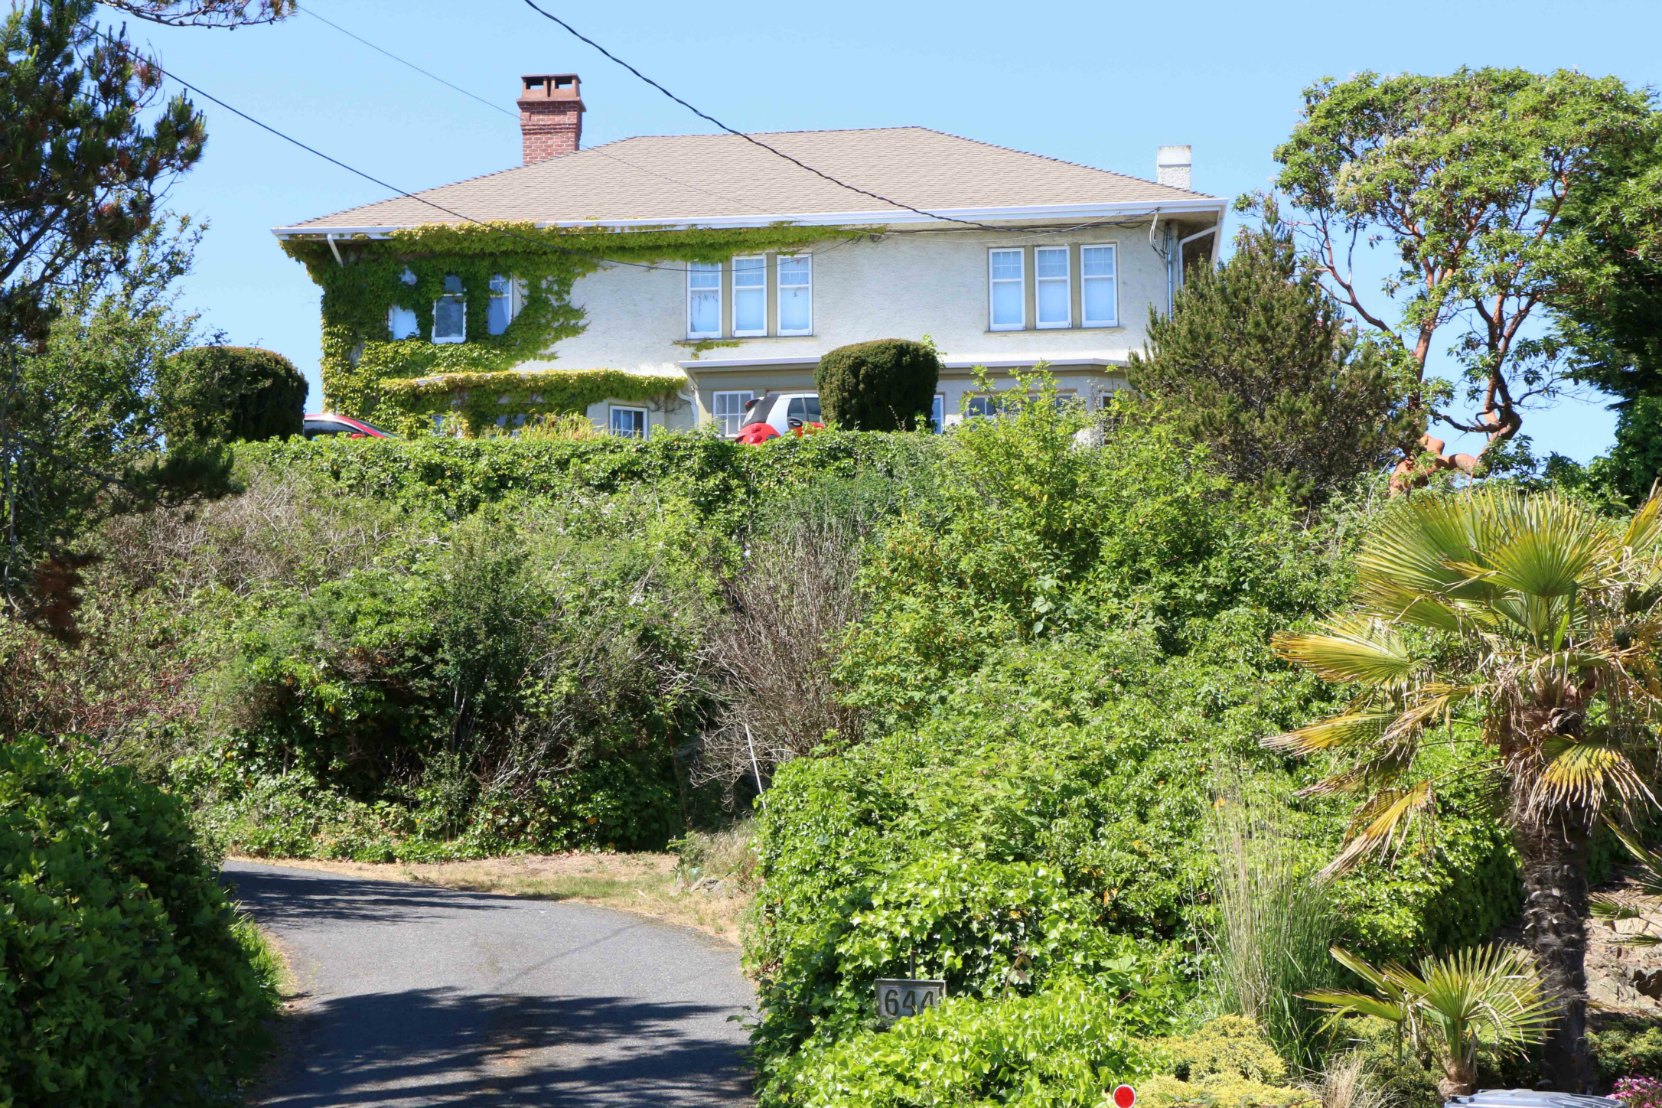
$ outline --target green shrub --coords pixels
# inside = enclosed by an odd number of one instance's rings
[[[932,347],[927,344],[901,339],[881,339],[846,345],[823,354],[816,371],[816,383],[825,419],[845,428],[872,431],[912,430],[923,425],[931,410],[942,364]]]
[[[1288,1108],[1295,1105],[1315,1105],[1316,1098],[1309,1091],[1289,1086],[1290,1070],[1255,1022],[1238,1016],[1220,1016],[1187,1035],[1176,1035],[1146,1042],[1145,1049],[1155,1076],[1137,1082],[1139,1104],[1145,1101],[1159,1108],[1194,1106],[1201,1108]]]
[[[1147,1065],[1135,1040],[1128,1036],[1113,999],[1079,981],[1060,980],[1038,994],[985,1000],[949,997],[943,1004],[901,1021],[888,1031],[865,1030],[831,1045],[809,1050],[790,1065],[769,1103],[807,1108],[903,1108],[945,1105],[1018,1105],[1030,1108],[1098,1108],[1117,1083],[1136,1077]]]
[[[170,443],[182,443],[188,440],[222,442],[275,440],[301,434],[308,384],[292,363],[276,352],[259,348],[222,346],[203,346],[185,350],[165,360],[158,369],[156,385],[162,428]]]
[[[1599,1079],[1606,1084],[1626,1075],[1662,1079],[1662,1024],[1653,1019],[1604,1015],[1596,1017],[1589,1040]]]
[[[183,805],[123,771],[50,754],[36,741],[0,745],[0,997],[0,1104],[173,1105],[216,1102],[258,1063],[261,1021],[275,1009],[275,991],[269,958],[253,958],[254,940],[237,924],[212,867],[198,851]]]

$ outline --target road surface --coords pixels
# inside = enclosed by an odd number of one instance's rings
[[[702,935],[623,913],[572,903],[522,899],[347,877],[319,871],[232,862],[223,867],[236,896],[289,955],[300,998],[269,1080],[252,1103],[292,1107],[442,1105],[748,1105],[749,1074],[743,1062],[744,1029],[732,1018],[755,1002],[732,948]]]

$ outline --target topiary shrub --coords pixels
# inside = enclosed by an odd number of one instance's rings
[[[0,1040],[0,1104],[155,1105],[217,1104],[259,1062],[262,1020],[275,1008],[273,969],[247,924],[238,923],[211,866],[198,849],[183,805],[130,773],[52,754],[35,739],[0,745]]]
[[[277,352],[252,347],[202,346],[184,350],[163,362],[157,373],[157,394],[162,428],[170,444],[185,441],[261,441],[301,434],[308,385],[294,365]]]
[[[931,409],[942,364],[931,345],[903,339],[881,339],[842,346],[823,355],[815,376],[824,417],[846,428],[873,431],[913,430]]]

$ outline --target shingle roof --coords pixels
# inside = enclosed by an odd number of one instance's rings
[[[699,222],[703,220],[772,222],[794,216],[825,216],[850,213],[910,214],[826,181],[734,135],[718,134],[631,138],[424,191],[417,195],[476,220],[557,223]],[[1210,196],[1145,180],[917,127],[785,132],[756,135],[759,139],[840,180],[927,211],[967,211],[1049,205],[1078,206],[1207,201]],[[412,198],[398,197],[280,228],[280,232],[400,227],[465,221]]]

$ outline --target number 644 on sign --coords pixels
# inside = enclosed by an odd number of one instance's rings
[[[876,982],[877,1015],[884,1025],[890,1025],[900,1019],[920,1014],[926,1009],[938,1005],[946,996],[946,983],[942,980],[880,979]]]

